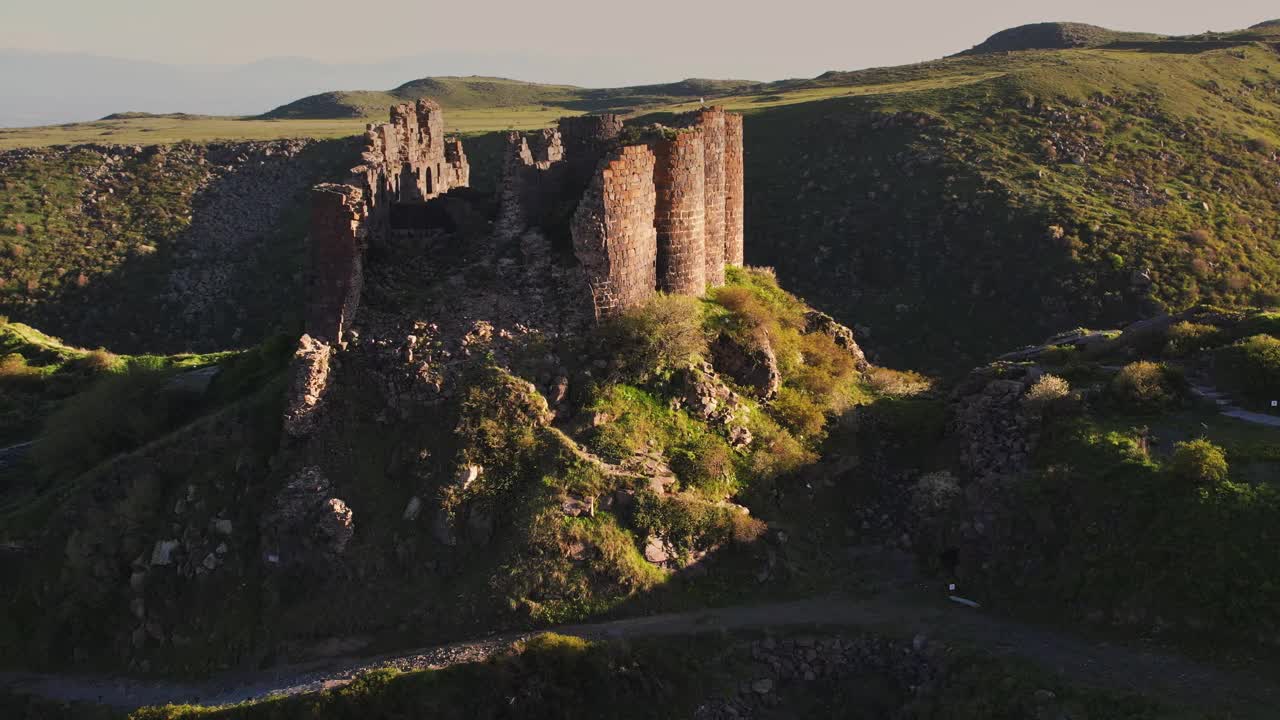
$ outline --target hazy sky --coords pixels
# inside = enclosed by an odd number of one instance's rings
[[[935,58],[970,47],[998,29],[1047,19],[1080,21],[1121,29],[1177,34],[1239,28],[1280,15],[1280,6],[1273,0],[1220,0],[1212,3],[1183,0],[915,0],[789,0],[762,2],[755,0],[537,0],[510,4],[484,0],[373,0],[5,0],[0,3],[0,48],[78,52],[172,63],[243,63],[271,57],[296,56],[328,62],[371,62],[443,52],[470,56],[505,55],[511,67],[503,74],[520,79],[610,85],[699,77],[733,77],[768,80]]]

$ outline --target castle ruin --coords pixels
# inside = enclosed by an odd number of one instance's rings
[[[563,118],[555,128],[507,135],[492,242],[506,243],[532,231],[564,239],[582,269],[591,309],[598,320],[641,303],[656,291],[697,296],[724,282],[725,266],[743,263],[743,118],[714,106],[678,116],[672,127],[653,126],[637,132],[625,127],[621,116],[609,114]],[[380,238],[413,233],[429,202],[469,183],[470,168],[460,141],[444,137],[441,108],[432,100],[392,107],[389,122],[368,126],[362,160],[346,183],[320,185],[313,189],[310,228],[311,276],[305,331],[316,342],[339,344],[358,306],[363,283],[364,251]]]

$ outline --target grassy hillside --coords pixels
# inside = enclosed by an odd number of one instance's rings
[[[747,114],[748,260],[777,266],[783,280],[835,314],[870,331],[870,344],[893,362],[943,371],[970,367],[994,352],[1076,325],[1116,324],[1164,309],[1181,309],[1197,302],[1270,305],[1280,292],[1275,217],[1280,78],[1279,25],[1264,23],[1245,30],[1179,38],[1085,33],[1088,47],[981,53],[900,67],[825,73],[815,78],[764,84],[694,80],[655,86],[597,91],[488,78],[427,78],[384,93],[333,93],[302,100],[273,113],[285,119],[132,118],[71,127],[0,131],[0,144],[109,140],[336,135],[358,132],[368,112],[381,116],[392,102],[430,95],[444,102],[450,129],[467,135],[479,187],[491,187],[497,175],[495,130],[546,126],[562,115],[608,108],[659,119],[710,100]],[[1008,308],[1018,308],[1018,322],[1007,322]]]
[[[987,353],[1076,325],[1115,322],[1199,302],[1271,305],[1280,299],[1280,247],[1274,209],[1279,201],[1280,57],[1271,45],[1244,41],[1225,49],[1215,39],[1194,53],[1182,42],[1165,53],[1158,42],[1140,50],[1084,49],[965,57],[887,71],[818,78],[813,84],[835,93],[839,82],[858,82],[839,97],[767,108],[749,114],[747,123],[748,261],[776,265],[781,278],[828,310],[871,329],[872,346],[892,349],[894,361],[936,369],[971,364]],[[749,109],[752,103],[744,97],[726,104]],[[889,80],[884,92],[864,92]],[[816,92],[801,87],[778,95]]]

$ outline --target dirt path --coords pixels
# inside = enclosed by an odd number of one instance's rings
[[[1226,394],[1209,385],[1192,383],[1191,388],[1193,393],[1199,397],[1214,403],[1222,415],[1254,424],[1280,428],[1280,417],[1246,410],[1235,405]]]
[[[738,629],[782,629],[801,626],[854,627],[920,635],[939,641],[968,643],[999,655],[1027,658],[1074,683],[1150,694],[1183,705],[1230,710],[1234,717],[1269,717],[1280,704],[1280,684],[1242,673],[1226,671],[1163,652],[1116,645],[1097,644],[1057,631],[1003,619],[936,599],[922,600],[916,593],[892,593],[867,600],[833,596],[790,602],[659,615],[555,628],[555,632],[600,640],[693,634]],[[0,673],[0,687],[66,701],[92,701],[123,708],[170,703],[221,705],[279,695],[309,693],[345,684],[362,671],[384,667],[419,669],[483,660],[529,634],[510,634],[390,655],[282,667],[252,674],[224,675],[199,683],[150,682],[124,678]]]

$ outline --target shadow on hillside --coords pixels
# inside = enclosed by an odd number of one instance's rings
[[[152,186],[136,188],[151,195],[147,209],[133,211],[134,228],[141,226],[149,252],[132,251],[121,264],[80,284],[68,281],[66,290],[31,312],[30,323],[77,346],[109,348],[124,353],[166,353],[215,350],[252,345],[277,330],[292,330],[300,321],[300,296],[305,269],[305,242],[308,188],[319,182],[341,178],[356,159],[352,139],[314,142],[291,156],[280,147],[289,142],[212,144],[197,149],[191,161],[232,168],[194,193],[188,207],[174,190],[159,184],[172,175],[162,167]],[[177,234],[165,234],[187,212],[191,223]]]

